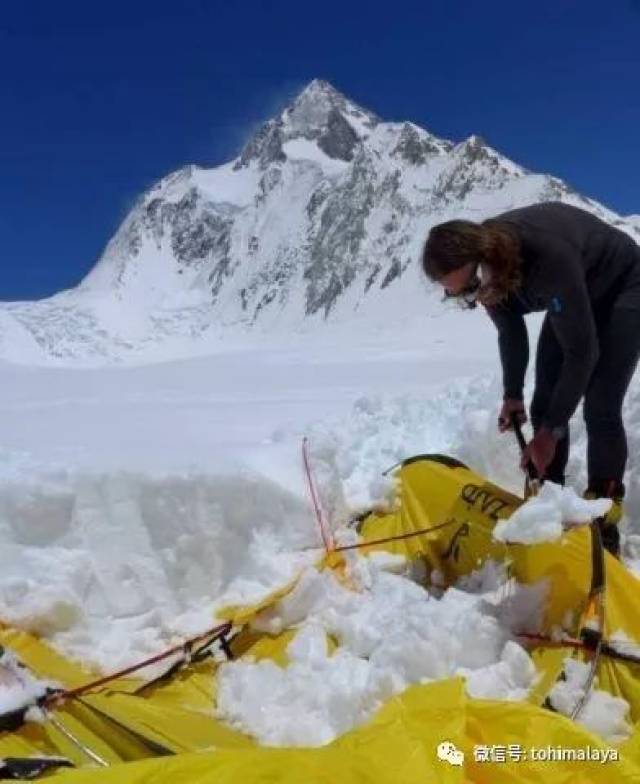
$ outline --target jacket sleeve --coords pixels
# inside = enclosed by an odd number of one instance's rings
[[[563,254],[562,263],[550,265],[552,272],[547,282],[549,294],[548,316],[563,353],[563,361],[548,410],[542,423],[550,429],[564,428],[575,411],[585,392],[599,354],[598,337],[590,300],[580,260],[574,255]]]
[[[501,305],[497,305],[485,308],[498,330],[498,343],[503,375],[504,397],[523,400],[523,393],[524,381],[529,359],[529,348],[528,333],[523,315],[513,311]]]

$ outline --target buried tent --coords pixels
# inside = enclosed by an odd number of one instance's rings
[[[449,586],[490,560],[506,562],[511,575],[520,583],[531,586],[546,580],[548,591],[540,626],[527,641],[540,675],[526,701],[509,702],[469,697],[459,676],[415,685],[392,697],[365,723],[320,748],[266,748],[214,717],[218,664],[205,654],[225,636],[229,653],[239,660],[272,660],[282,665],[287,659],[292,631],[260,632],[249,621],[280,602],[294,586],[289,586],[253,608],[231,608],[227,614],[235,635],[224,625],[168,661],[173,664],[170,676],[144,686],[142,681],[124,677],[70,695],[88,680],[84,672],[26,633],[4,628],[0,641],[30,672],[63,685],[64,693],[43,698],[46,709],[39,723],[22,723],[20,711],[7,715],[0,741],[0,759],[5,759],[4,775],[24,776],[17,761],[55,765],[58,756],[82,770],[59,769],[53,776],[60,781],[253,781],[331,781],[412,782],[419,780],[495,782],[519,780],[550,781],[640,781],[640,667],[631,648],[611,643],[613,638],[640,642],[640,623],[634,610],[634,598],[640,585],[615,559],[605,555],[606,589],[600,594],[602,614],[594,616],[588,600],[594,599],[594,549],[589,527],[572,528],[559,542],[510,546],[491,538],[497,520],[509,517],[522,502],[455,461],[427,456],[406,461],[397,472],[399,501],[396,512],[369,514],[358,522],[360,552],[386,551],[403,556]],[[565,696],[569,704],[563,712],[576,715],[577,723],[553,709],[550,692],[569,675],[566,658],[593,670],[600,690],[627,701],[633,729],[625,740],[610,746],[583,726],[574,693]],[[438,757],[438,747],[446,741],[465,755],[463,766]],[[322,565],[340,575],[344,572],[345,549],[328,554]],[[547,750],[547,759],[536,760],[513,754],[516,748]],[[489,748],[504,758],[485,759],[481,754]],[[562,749],[575,750],[575,759],[560,759]],[[573,628],[558,634],[573,612]]]

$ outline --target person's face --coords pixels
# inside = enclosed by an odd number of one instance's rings
[[[446,298],[458,298],[462,304],[472,308],[476,306],[482,283],[479,274],[479,264],[473,263],[469,263],[464,266],[447,274],[437,281],[444,288]]]
[[[477,276],[478,264],[469,263],[462,267],[449,273],[438,280],[445,290],[446,296],[455,297],[460,295],[466,291]]]

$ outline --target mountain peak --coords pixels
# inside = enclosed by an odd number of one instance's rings
[[[327,108],[331,107],[340,109],[344,108],[347,104],[359,110],[364,114],[373,117],[374,115],[361,107],[358,106],[329,82],[323,79],[318,78],[314,78],[300,90],[292,101],[284,111],[290,111],[296,107],[309,101],[313,101]]]
[[[285,161],[286,157],[282,147],[286,142],[300,138],[316,142],[319,148],[330,158],[346,161],[352,160],[357,146],[380,121],[376,115],[354,103],[325,80],[313,79],[277,117],[266,122],[246,145],[235,167],[240,168],[256,161],[262,170],[272,163]]]
[[[347,100],[345,96],[341,93],[327,81],[319,78],[315,78],[310,82],[299,92],[294,101],[298,100],[304,96],[317,97],[337,98],[339,100]]]
[[[280,112],[261,126],[234,162],[210,169],[193,166],[171,173],[140,198],[109,243],[98,264],[78,288],[40,303],[15,303],[0,307],[0,358],[15,356],[14,345],[29,345],[38,361],[62,361],[74,358],[116,362],[169,346],[198,345],[232,324],[247,330],[257,323],[295,331],[304,319],[339,319],[404,310],[414,293],[422,237],[433,221],[456,217],[482,218],[538,201],[561,200],[589,210],[640,239],[640,217],[625,219],[572,191],[562,181],[547,175],[530,174],[475,135],[454,145],[412,123],[384,122],[346,97],[327,81],[314,78]]]
[[[296,97],[292,103],[284,110],[280,118],[291,136],[297,135],[312,138],[326,129],[337,113],[350,124],[359,135],[366,130],[375,127],[380,121],[376,115],[359,106],[351,101],[328,82],[321,79],[313,79]]]

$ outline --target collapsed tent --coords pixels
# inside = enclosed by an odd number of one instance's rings
[[[453,459],[424,455],[405,461],[397,470],[398,502],[395,512],[370,513],[357,521],[361,552],[384,550],[425,566],[427,571],[449,586],[490,559],[507,563],[510,572],[521,584],[549,583],[541,627],[525,638],[541,676],[525,703],[469,698],[462,677],[415,685],[388,701],[368,723],[319,748],[266,748],[214,718],[218,657],[213,652],[236,658],[270,659],[283,665],[291,630],[273,636],[252,630],[250,621],[293,589],[289,585],[255,607],[229,608],[225,623],[170,654],[163,675],[148,683],[126,676],[94,682],[87,689],[88,674],[27,633],[8,628],[0,629],[0,644],[21,663],[25,672],[53,682],[50,691],[33,699],[27,724],[24,709],[5,712],[0,719],[0,778],[27,779],[44,773],[60,782],[215,781],[281,781],[408,782],[438,780],[443,782],[580,781],[640,781],[640,663],[632,645],[624,647],[613,640],[640,641],[640,622],[633,608],[640,584],[621,564],[599,549],[589,526],[569,530],[559,542],[531,545],[505,544],[492,539],[493,527],[522,504],[522,499],[490,483]],[[563,677],[567,656],[589,664],[599,688],[628,701],[633,731],[629,738],[613,747],[553,708],[548,694]],[[323,569],[342,570],[347,547],[333,549],[323,560]],[[574,628],[567,633],[567,618],[572,616]],[[568,711],[579,719],[579,704]],[[597,576],[599,555],[605,567]],[[600,612],[592,612],[597,598]]]

